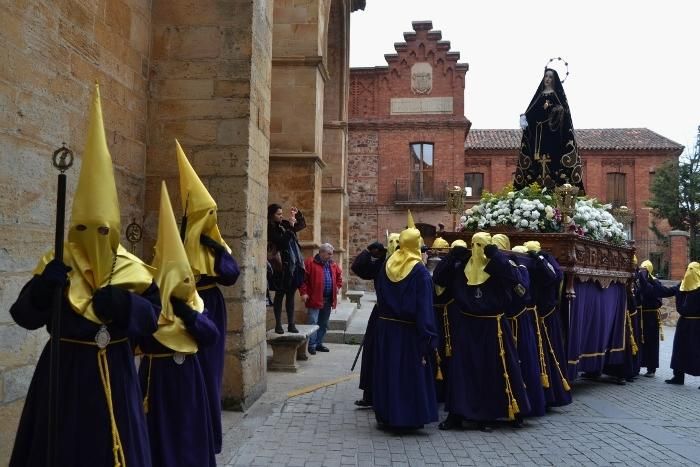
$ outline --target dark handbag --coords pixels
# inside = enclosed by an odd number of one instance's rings
[[[271,264],[272,270],[276,273],[280,273],[284,270],[281,254],[277,248],[273,243],[268,243],[267,250],[267,261]]]

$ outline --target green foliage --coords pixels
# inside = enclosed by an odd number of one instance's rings
[[[700,232],[700,145],[697,145],[693,154],[681,158],[678,163],[668,161],[657,170],[650,188],[651,198],[646,204],[653,209],[653,214],[660,219],[666,218],[673,229],[690,231],[690,248],[691,258],[700,258],[700,242],[697,237]]]

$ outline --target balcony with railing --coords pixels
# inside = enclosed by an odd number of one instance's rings
[[[394,205],[409,206],[413,205],[420,206],[444,206],[446,203],[446,192],[449,185],[445,182],[426,182],[403,180],[395,180]]]

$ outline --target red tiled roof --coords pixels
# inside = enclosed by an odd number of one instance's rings
[[[587,150],[683,150],[683,146],[646,128],[627,128],[613,129],[579,129],[575,130],[577,142],[580,149]],[[523,130],[509,129],[471,129],[465,141],[465,149],[515,149],[519,148]]]

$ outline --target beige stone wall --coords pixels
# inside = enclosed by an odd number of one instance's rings
[[[147,180],[146,226],[150,236],[147,243],[152,245],[158,213],[157,203],[161,180],[168,182],[176,211],[181,209],[174,138],[178,138],[192,164],[218,204],[219,227],[241,268],[241,275],[235,287],[223,288],[228,310],[228,328],[223,395],[230,407],[245,408],[265,390],[265,257],[258,253],[265,251],[270,105],[270,82],[272,1],[176,2],[168,0],[154,0],[153,5],[153,39]]]
[[[132,0],[92,1],[65,0],[55,1],[28,0],[0,2],[0,187],[0,340],[0,465],[4,465],[9,457],[24,397],[37,360],[47,336],[45,330],[27,331],[15,325],[9,314],[9,309],[42,253],[52,248],[54,235],[56,173],[50,162],[51,153],[64,141],[75,151],[78,159],[68,174],[68,198],[71,199],[77,180],[87,124],[86,118],[92,85],[96,79],[100,81],[105,125],[110,149],[114,161],[121,206],[123,226],[142,216],[147,104],[146,100],[151,17],[148,2]]]
[[[265,276],[266,205],[274,200],[304,210],[310,226],[300,236],[307,255],[322,241],[331,241],[342,251],[347,248],[347,148],[348,27],[351,4],[363,9],[365,3],[346,0],[55,0],[27,0],[0,4],[0,153],[0,325],[0,465],[7,460],[34,364],[46,340],[46,331],[28,332],[14,325],[8,311],[42,252],[52,247],[56,176],[48,156],[63,140],[77,152],[76,166],[69,172],[68,195],[71,199],[80,165],[91,84],[99,78],[108,143],[114,159],[124,227],[133,220],[144,224],[145,238],[135,251],[150,261],[156,227],[160,180],[168,182],[176,215],[180,215],[179,189],[173,139],[177,137],[219,205],[220,227],[243,271],[237,285],[224,290],[229,313],[224,394],[230,407],[247,408],[266,388],[265,308],[264,304]]]

